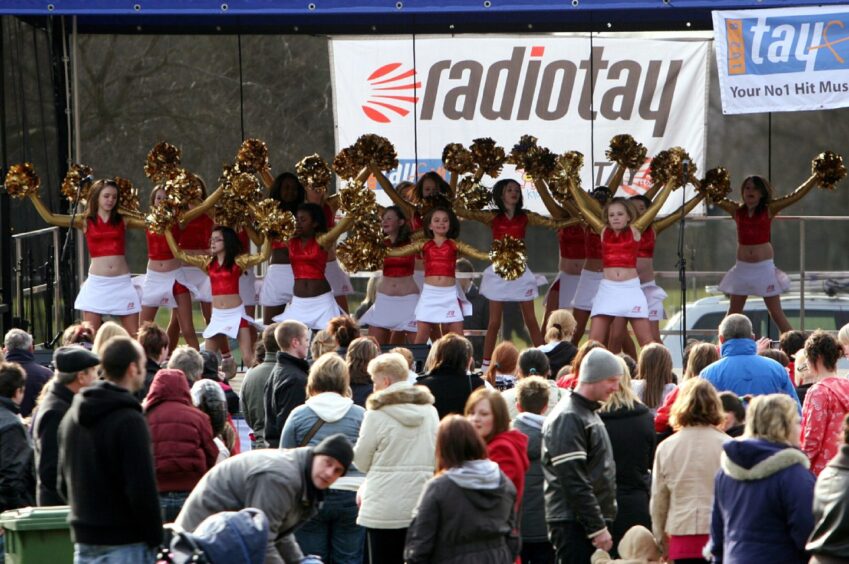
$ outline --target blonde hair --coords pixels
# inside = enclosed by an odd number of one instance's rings
[[[814,380],[808,368],[808,363],[807,354],[804,348],[797,351],[794,357],[794,380],[800,385],[808,384]]]
[[[388,378],[394,383],[405,381],[408,377],[409,369],[407,361],[402,354],[393,352],[381,354],[369,361],[367,368],[368,374],[373,378],[379,374]]]
[[[106,321],[98,329],[92,345],[92,352],[99,355],[101,354],[107,342],[114,337],[126,337],[131,338],[130,334],[119,324],[112,321]]]
[[[718,426],[723,422],[725,417],[721,401],[713,385],[706,380],[699,378],[692,378],[683,383],[671,409],[670,424],[676,431],[684,427],[697,426]]]
[[[344,396],[348,395],[350,386],[348,368],[344,360],[336,354],[331,355],[324,355],[314,362],[310,368],[306,387],[307,395],[311,397],[326,392],[333,392]]]
[[[744,437],[749,438],[755,438],[790,445],[794,444],[793,428],[798,419],[798,411],[797,404],[790,396],[783,394],[771,394],[754,397],[747,409]]]
[[[392,349],[387,352],[393,353],[397,353],[404,357],[407,362],[409,369],[412,369],[415,362],[415,359],[412,353],[408,348],[399,346]]]
[[[616,356],[622,366],[622,376],[619,382],[619,389],[610,396],[608,400],[604,403],[599,411],[603,413],[607,413],[621,409],[633,409],[637,403],[641,403],[639,399],[633,391],[631,383],[631,376],[627,364],[623,358]]]
[[[699,376],[702,370],[709,365],[719,360],[720,356],[716,346],[713,344],[704,342],[693,345],[689,353],[687,365],[683,375],[682,381]]]
[[[315,333],[312,343],[310,345],[310,352],[311,356],[314,360],[319,358],[325,354],[336,351],[337,345],[334,337],[326,330],[320,330]]]
[[[545,342],[556,342],[571,339],[575,331],[577,323],[571,312],[564,309],[559,309],[554,311],[550,314],[546,328],[545,337]]]
[[[841,327],[837,335],[838,342],[842,345],[849,345],[849,323]]]

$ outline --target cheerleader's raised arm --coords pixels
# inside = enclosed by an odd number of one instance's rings
[[[220,186],[215,190],[205,199],[194,207],[183,213],[180,217],[180,228],[185,228],[188,223],[197,218],[203,215],[207,215],[211,213],[215,205],[223,195],[224,187]]]
[[[412,218],[418,211],[418,207],[406,200],[397,192],[392,184],[382,171],[376,165],[370,164],[369,170],[383,190],[394,204],[399,207],[407,218]]]
[[[29,198],[40,217],[48,224],[58,227],[84,229],[86,218],[84,213],[72,216],[63,214],[56,214],[49,210],[37,193],[33,192],[28,195]]]

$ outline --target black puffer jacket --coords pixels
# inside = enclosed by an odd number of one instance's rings
[[[29,441],[27,432],[21,420],[19,407],[9,398],[0,396],[0,511],[35,505],[35,479],[33,453],[33,449]]]
[[[473,391],[479,387],[484,386],[483,380],[475,374],[458,373],[443,367],[438,367],[417,379],[416,384],[428,387],[435,399],[435,405],[440,419],[449,414],[462,414],[464,410],[466,401]]]
[[[281,433],[286,420],[293,409],[306,402],[306,385],[309,366],[307,362],[284,352],[278,352],[276,365],[266,383],[265,390],[265,409],[266,417],[265,438],[270,447],[275,448],[279,445]]]
[[[817,480],[814,492],[813,510],[815,525],[805,549],[812,554],[811,562],[844,562],[849,560],[849,495],[849,445],[843,445],[838,455],[834,457],[820,474]]]
[[[575,521],[579,523],[589,535],[601,531],[616,518],[616,471],[612,448],[605,426],[596,412],[600,407],[599,402],[591,401],[573,391],[561,400],[554,410],[546,419],[543,430],[542,462],[546,481],[545,500],[547,522]]]

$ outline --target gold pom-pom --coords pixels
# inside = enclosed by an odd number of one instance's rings
[[[296,165],[296,172],[299,179],[306,189],[321,192],[326,191],[328,185],[331,179],[331,169],[323,158],[317,154],[312,154],[300,160]]]
[[[461,179],[458,184],[456,197],[462,207],[471,210],[482,210],[491,202],[491,193],[487,188],[473,178],[468,176]]]
[[[162,182],[171,176],[177,173],[180,167],[181,157],[181,152],[179,148],[166,142],[160,142],[148,153],[144,170],[147,177],[156,183]]]
[[[92,182],[86,182],[84,186],[81,182],[92,174],[92,168],[85,165],[74,163],[70,168],[66,174],[61,186],[61,192],[69,202],[73,203],[76,201],[83,202],[87,201],[90,188]]]
[[[147,229],[156,233],[163,234],[174,224],[177,219],[174,208],[168,205],[161,203],[153,207],[152,211],[145,216],[145,220],[147,225]]]
[[[40,180],[35,171],[31,163],[14,164],[10,167],[5,178],[5,188],[7,192],[11,197],[21,199],[26,197],[33,193],[37,193],[40,184]]]
[[[386,255],[386,247],[382,236],[375,236],[375,231],[359,224],[355,229],[350,232],[347,238],[338,245],[336,249],[337,258],[346,271],[350,272],[365,271],[377,271],[383,267],[383,261]]]
[[[677,188],[685,185],[689,182],[689,178],[684,178],[684,161],[689,161],[687,172],[688,176],[694,176],[697,170],[696,166],[693,162],[688,153],[681,147],[673,147],[671,149],[659,152],[651,161],[651,173],[652,179],[655,184],[665,184],[671,181],[675,181],[675,187]]]
[[[524,170],[532,179],[546,179],[551,177],[557,168],[557,156],[545,147],[536,147],[528,153]]]
[[[717,167],[707,171],[704,178],[700,183],[700,190],[710,201],[715,202],[720,201],[731,192],[730,177],[728,170],[722,167]]]
[[[609,148],[606,152],[606,157],[611,161],[621,165],[629,169],[638,169],[645,161],[647,151],[646,147],[636,141],[631,135],[625,134],[615,135],[611,140]]]
[[[836,184],[846,177],[847,171],[841,156],[831,151],[827,151],[818,155],[812,162],[812,172],[817,178],[817,182],[822,189],[834,190]]]
[[[503,279],[509,281],[519,279],[524,273],[526,268],[527,254],[525,242],[510,236],[506,236],[498,240],[493,241],[490,253],[494,272]]]
[[[254,173],[258,172],[268,167],[269,163],[269,151],[265,142],[255,138],[250,138],[243,141],[239,149],[236,157],[236,161],[240,169],[245,172]]]
[[[473,159],[478,168],[478,176],[486,175],[494,178],[499,175],[507,157],[503,148],[497,145],[495,141],[491,138],[479,138],[474,140],[470,148]]]
[[[257,178],[252,174],[242,172],[233,176],[230,182],[229,187],[233,194],[237,197],[248,202],[254,201],[261,190]]]
[[[360,171],[363,167],[356,162],[351,148],[343,148],[336,156],[332,164],[333,171],[340,177],[345,180],[350,180],[356,178]]]
[[[371,190],[362,182],[350,182],[339,191],[340,207],[348,214],[359,217],[371,212],[376,212],[377,207],[375,193]]]
[[[355,161],[361,168],[373,163],[380,171],[387,171],[397,168],[399,164],[397,153],[393,145],[387,138],[374,134],[367,134],[359,137],[352,148]]]
[[[537,147],[537,138],[534,136],[526,134],[521,136],[519,142],[514,145],[508,157],[508,162],[515,165],[520,168],[524,168],[523,164],[528,153],[529,152]]]
[[[475,168],[472,153],[460,143],[450,143],[445,146],[442,155],[442,160],[446,170],[455,174],[465,174],[473,172]]]
[[[137,214],[141,214],[141,210],[138,191],[129,179],[119,177],[115,177],[114,182],[118,188],[120,206],[122,212],[128,212]]]
[[[276,239],[285,241],[291,238],[294,234],[296,226],[296,222],[294,217],[291,212],[281,210],[279,204],[275,199],[267,198],[250,207],[254,216],[255,224],[258,230]]]
[[[216,224],[227,226],[234,229],[238,229],[247,223],[248,216],[250,215],[245,202],[230,192],[225,191],[217,202],[213,208],[213,217]]]
[[[186,211],[191,203],[199,201],[203,199],[203,188],[200,179],[194,174],[184,169],[180,168],[177,173],[163,183],[155,188],[161,187],[165,190],[169,204],[175,207],[179,213]]]

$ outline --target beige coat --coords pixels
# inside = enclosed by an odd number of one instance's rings
[[[412,385],[407,382],[399,382],[371,395],[366,404],[367,408],[354,451],[354,464],[367,476],[359,491],[361,502],[357,523],[365,527],[381,529],[396,529],[409,527],[413,513],[426,482],[433,477],[435,469],[435,441],[439,421],[432,394],[426,387]]]
[[[702,535],[709,534],[714,494],[714,478],[719,469],[723,443],[730,438],[714,427],[704,426],[695,426],[683,428],[659,445],[655,454],[650,508],[655,539],[662,539],[664,532],[668,535]]]

